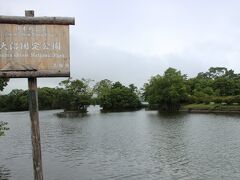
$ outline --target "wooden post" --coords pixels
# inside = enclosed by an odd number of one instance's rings
[[[29,107],[31,123],[31,129],[32,149],[33,162],[34,176],[34,180],[43,180],[42,164],[41,149],[40,135],[39,120],[38,105],[37,86],[37,78],[28,78],[29,92]]]
[[[35,77],[31,77],[33,78],[28,78],[29,94],[29,107],[31,123],[31,129],[32,149],[33,162],[34,176],[34,180],[43,180],[42,164],[41,149],[40,135],[39,120],[38,104],[37,87],[37,78]],[[25,16],[32,17],[34,16],[34,11],[25,11]]]

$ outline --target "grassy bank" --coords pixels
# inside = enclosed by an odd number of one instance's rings
[[[227,113],[240,113],[240,105],[234,105],[218,104],[190,104],[182,106],[182,107],[180,111],[195,112],[207,112],[212,113],[210,112],[222,113],[220,112]]]

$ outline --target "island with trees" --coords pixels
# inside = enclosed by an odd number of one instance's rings
[[[105,79],[97,83],[94,87],[94,92],[96,92],[97,97],[97,101],[102,109],[102,110],[106,112],[109,111],[122,111],[137,110],[141,108],[141,103],[138,94],[138,90],[136,86],[133,85],[135,84],[130,84],[128,88],[120,83],[121,82],[116,82],[114,83],[109,80]]]

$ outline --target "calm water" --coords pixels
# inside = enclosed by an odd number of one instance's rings
[[[240,116],[231,116],[208,114],[190,114],[160,115],[156,112],[148,112],[144,111],[121,113],[113,113],[101,114],[97,108],[91,108],[89,115],[79,118],[64,119],[58,118],[53,114],[59,111],[44,111],[40,112],[40,119],[44,176],[46,180],[118,180],[125,179],[136,180],[161,179],[165,180],[192,179],[202,180],[209,179],[240,179]],[[8,121],[10,129],[5,136],[0,138],[0,179],[11,180],[33,180],[32,169],[31,144],[30,133],[30,122],[28,112],[17,112],[15,113],[0,113],[0,120]]]

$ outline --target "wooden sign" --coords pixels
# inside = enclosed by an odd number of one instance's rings
[[[38,107],[37,84],[37,77],[70,77],[70,66],[69,43],[69,25],[75,25],[74,18],[62,17],[34,17],[34,10],[27,10],[25,13],[25,17],[9,16],[0,16],[0,77],[15,78],[28,78],[29,92],[29,107],[31,123],[31,134],[33,158],[34,180],[43,180],[43,178],[41,148]]]
[[[18,78],[41,77],[70,77],[70,65],[69,42],[69,24],[74,24],[74,19],[54,18],[49,18],[45,17],[41,18],[33,17],[8,17],[0,16],[0,77]]]

